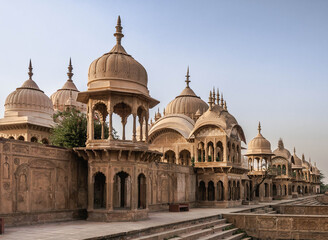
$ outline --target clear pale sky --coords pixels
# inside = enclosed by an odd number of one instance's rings
[[[152,96],[160,101],[160,111],[185,87],[186,66],[190,65],[191,88],[207,102],[209,90],[214,87],[219,87],[227,101],[228,109],[235,117],[244,130],[248,143],[257,133],[258,120],[262,125],[262,134],[272,143],[272,149],[276,149],[279,137],[283,138],[286,148],[292,152],[295,145],[298,157],[304,153],[307,160],[309,156],[328,177],[328,110],[328,1],[277,1],[155,1],[32,1],[0,0],[0,77],[1,81],[0,94],[0,117],[3,117],[5,97],[28,78],[27,72],[28,62],[32,57],[34,72],[34,79],[42,90],[49,96],[64,84],[67,79],[67,66],[69,57],[72,57],[74,75],[73,79],[80,91],[86,90],[88,67],[92,61],[110,50],[115,43],[113,35],[118,14],[122,20],[124,37],[122,43],[126,50],[147,69],[149,80],[148,86]]]

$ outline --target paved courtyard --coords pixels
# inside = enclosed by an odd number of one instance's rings
[[[276,200],[270,203],[261,203],[257,205],[245,205],[233,208],[226,208],[222,209],[218,208],[193,208],[188,212],[180,212],[176,213],[168,212],[154,212],[149,214],[149,219],[141,221],[131,222],[114,222],[110,223],[85,221],[85,220],[54,223],[41,224],[29,226],[9,227],[5,229],[5,234],[0,236],[1,240],[21,239],[28,240],[34,240],[38,239],[53,240],[57,239],[74,240],[103,236],[151,227],[177,222],[212,216],[221,214],[234,212],[251,208],[288,202],[297,200],[293,199],[291,200]],[[303,198],[313,198],[313,196]]]

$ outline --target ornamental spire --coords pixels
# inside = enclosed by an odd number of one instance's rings
[[[189,88],[189,84],[190,82],[189,77],[190,79],[189,71],[189,67],[188,65],[187,72],[187,73],[185,77],[186,77],[186,80],[185,81],[187,85],[187,88]]]
[[[73,68],[71,62],[71,57],[69,61],[68,71],[67,76],[68,74],[68,81],[72,81],[72,77],[74,74],[72,72]]]
[[[32,80],[33,73],[32,70],[33,70],[31,60],[30,58],[29,64],[29,68],[27,69],[29,69],[28,76],[29,74],[29,79]]]
[[[121,39],[125,36],[122,33],[123,26],[122,28],[121,23],[121,19],[119,15],[118,18],[116,28],[116,32],[114,34],[115,38],[116,36],[117,44],[120,45],[121,45]]]
[[[219,90],[217,87],[217,105],[220,105],[220,97]]]
[[[227,104],[225,100],[224,103],[224,108],[227,112]]]
[[[212,99],[213,101],[212,96],[212,91],[210,91],[209,96],[209,102],[208,100],[209,108],[210,112],[212,109]]]
[[[259,120],[258,129],[258,133],[261,134],[261,124]]]
[[[224,105],[224,102],[223,93],[221,93],[221,107],[225,106]]]
[[[215,87],[213,87],[213,105],[215,105],[216,101]]]

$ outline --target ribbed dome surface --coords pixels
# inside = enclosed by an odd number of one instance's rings
[[[269,141],[263,137],[261,133],[258,134],[258,135],[249,142],[247,152],[246,154],[248,155],[257,154],[272,154],[271,147],[271,145]]]
[[[191,88],[187,87],[180,93],[182,94],[179,95],[166,106],[165,113],[168,114],[183,114],[191,118],[196,115],[197,110],[201,115],[205,111],[209,108],[206,102],[204,102],[201,98],[197,96]]]
[[[53,105],[50,99],[44,92],[40,90],[37,84],[31,79],[25,81],[21,87],[16,89],[16,90],[7,96],[5,103],[5,116],[13,112],[26,112],[30,111],[31,113],[35,112],[39,112],[49,114],[50,117],[53,113]]]
[[[111,51],[98,58],[92,62],[89,68],[88,77],[88,90],[105,89],[116,90],[137,93],[141,93],[145,95],[149,96],[149,92],[147,88],[148,77],[145,68],[130,55],[127,53],[121,44],[121,38],[124,36],[121,31],[122,30],[120,18],[119,17],[118,24],[116,27],[117,31],[114,35],[116,36],[117,40],[117,44],[113,47]]]
[[[295,152],[294,151],[293,157],[294,163],[292,164],[292,168],[302,168],[302,160],[297,156]]]

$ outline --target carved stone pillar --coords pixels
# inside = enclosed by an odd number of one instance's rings
[[[112,118],[112,112],[110,109],[109,114],[109,135],[108,139],[112,140],[113,138],[113,133]]]
[[[136,139],[136,119],[137,115],[135,114],[133,114],[133,134],[132,141],[134,142],[138,141]]]

